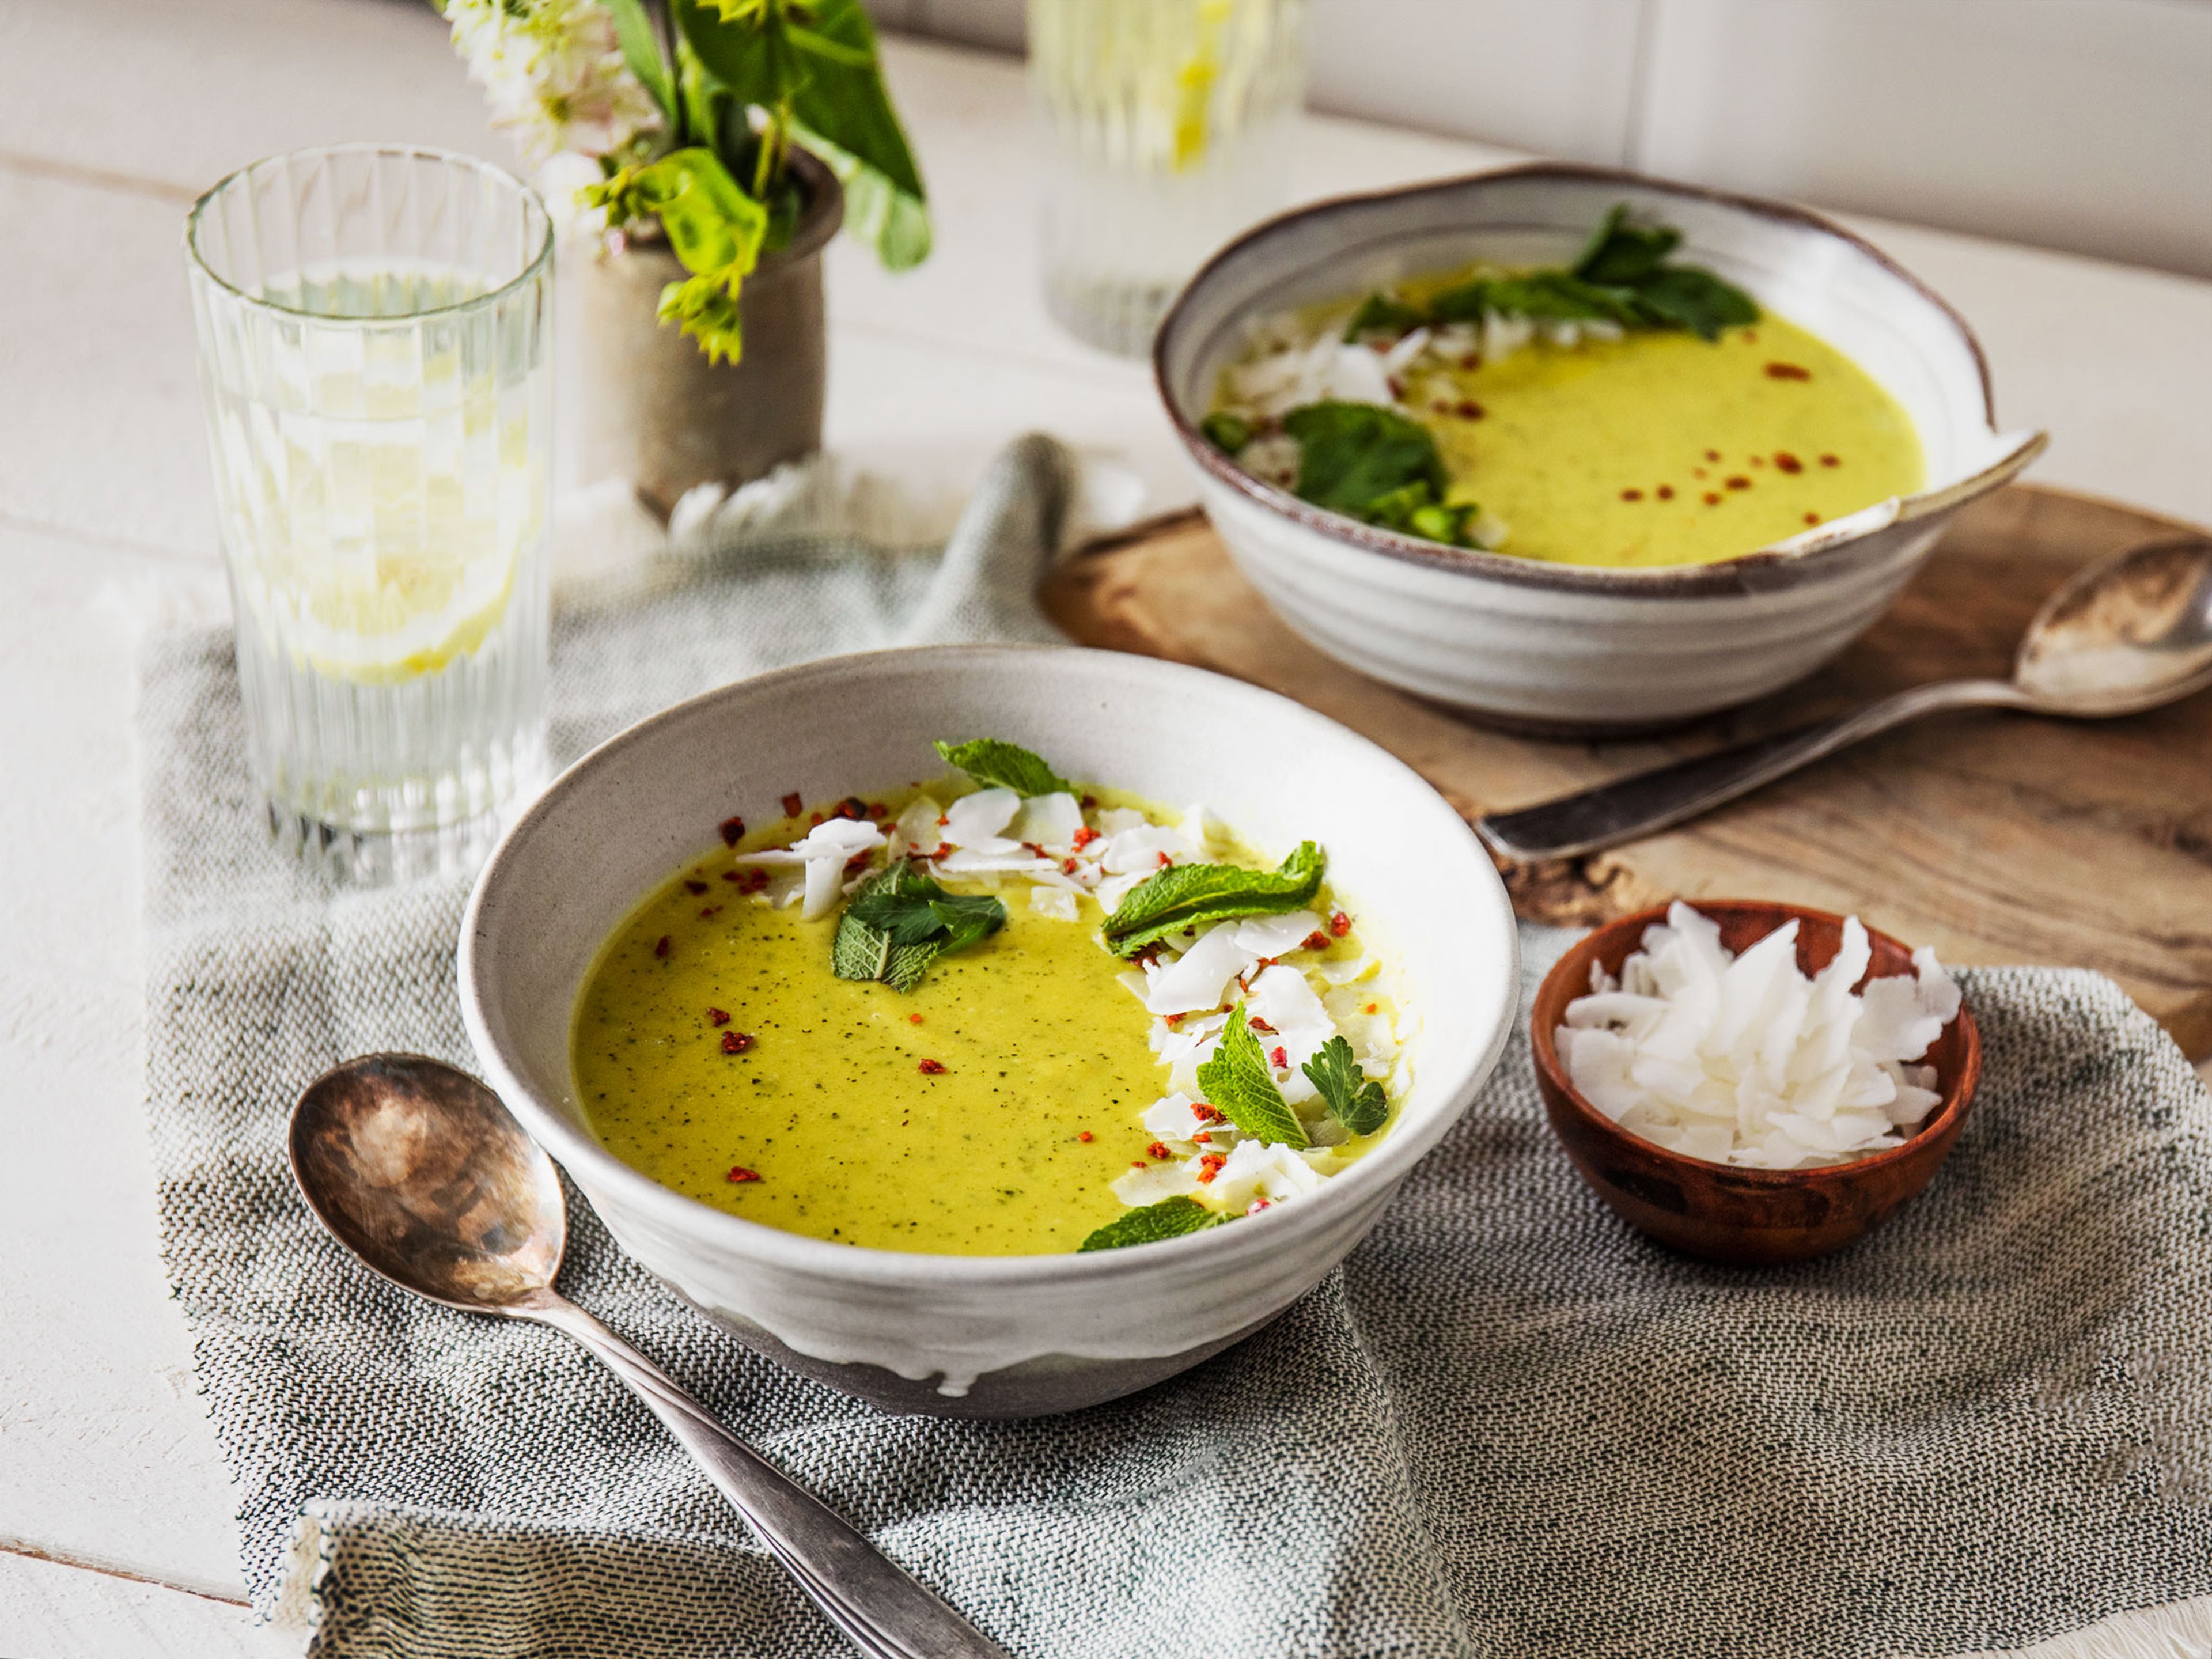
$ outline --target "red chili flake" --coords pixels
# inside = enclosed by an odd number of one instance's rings
[[[1709,448],[1704,451],[1704,459],[1709,462],[1717,463],[1722,458],[1721,453],[1717,450]]]
[[[793,792],[781,796],[781,805],[785,817],[795,818],[804,811],[804,801],[799,793]]]
[[[1172,865],[1173,861],[1171,856],[1164,849],[1157,854],[1158,864],[1162,867],[1166,867]]]
[[[1370,1016],[1377,1013],[1379,1005],[1374,1002],[1370,1002],[1364,1005],[1364,1012]]]
[[[742,817],[734,816],[723,821],[718,827],[720,836],[726,846],[734,847],[741,841],[745,832],[745,823]]]
[[[730,1169],[724,1178],[728,1182],[737,1184],[757,1182],[763,1179],[759,1173],[750,1169],[739,1166]]]
[[[917,1069],[923,1075],[936,1075],[944,1073],[947,1069],[942,1062],[933,1059],[925,1058],[919,1060]]]
[[[1770,362],[1765,367],[1764,371],[1767,377],[1779,380],[1796,381],[1808,381],[1812,377],[1809,369],[1796,364],[1782,362]]]
[[[1668,483],[1658,486],[1656,492],[1657,498],[1662,501],[1673,500],[1675,493],[1673,487]]]
[[[872,855],[871,849],[863,849],[854,854],[845,862],[844,869],[848,873],[854,872],[866,866]]]
[[[1270,1052],[1269,1058],[1273,1066],[1279,1069],[1286,1069],[1289,1064],[1285,1047],[1279,1045]]]
[[[1209,1152],[1203,1155],[1200,1159],[1200,1168],[1196,1179],[1202,1184],[1208,1184],[1216,1177],[1227,1159],[1224,1155]]]
[[[1334,937],[1340,939],[1348,936],[1352,927],[1352,921],[1347,914],[1339,911],[1333,915],[1328,924],[1328,931]]]
[[[1731,490],[1747,490],[1752,487],[1752,481],[1744,475],[1730,475],[1725,481],[1726,488]]]
[[[1196,1144],[1211,1146],[1212,1142],[1212,1137],[1210,1133],[1204,1131],[1198,1131],[1191,1136],[1191,1139]]]
[[[1722,499],[1719,494],[1711,491],[1707,491],[1703,494],[1702,500],[1705,505],[1711,506],[1719,504]]]
[[[750,1034],[726,1030],[721,1036],[720,1045],[723,1052],[733,1054],[745,1053],[755,1046],[757,1039]]]
[[[1094,810],[1098,805],[1098,799],[1093,794],[1086,793],[1081,797],[1079,805],[1084,811]],[[1091,831],[1094,835],[1098,832]]]
[[[1632,488],[1625,488],[1620,491],[1620,499],[1625,501],[1634,502],[1642,501],[1644,493],[1639,489]]]
[[[835,816],[850,820],[858,821],[869,816],[869,804],[857,796],[848,796],[840,802],[835,809]]]
[[[1073,838],[1073,845],[1079,849],[1087,846],[1092,842],[1101,838],[1101,832],[1085,824],[1077,830]]]
[[[733,870],[722,872],[721,879],[730,884],[742,884],[745,879],[745,873]]]
[[[1156,1160],[1167,1160],[1171,1155],[1170,1150],[1162,1141],[1156,1140],[1149,1144],[1147,1150],[1148,1156]]]
[[[666,958],[670,954],[672,941],[670,936],[663,935],[659,938],[654,947],[653,953],[657,958]]]
[[[705,893],[708,890],[708,884],[701,880],[688,878],[683,883],[686,891],[695,896]]]
[[[1270,1201],[1263,1198],[1254,1199],[1246,1212],[1248,1216],[1255,1215],[1270,1207]]]
[[[886,804],[879,802],[872,802],[868,804],[867,811],[870,817],[878,818],[888,817],[890,809]]]
[[[1252,1016],[1249,1020],[1249,1028],[1256,1031],[1271,1035],[1275,1034],[1275,1029],[1264,1019],[1257,1016]]]
[[[744,884],[744,890],[749,893],[757,894],[766,890],[770,882],[769,873],[764,867],[755,867],[749,873]]]
[[[1170,1030],[1176,1030],[1188,1016],[1182,1012],[1163,1016],[1164,1021]]]
[[[824,814],[818,810],[809,814],[810,827],[819,827],[824,821]]]
[[[941,813],[937,822],[938,826],[941,828],[949,826],[949,814]]]
[[[1386,385],[1393,401],[1402,401],[1405,392],[1404,382],[1398,377],[1387,377]]]
[[[1078,860],[1071,856],[1062,860],[1061,866],[1062,873],[1072,876],[1075,874],[1079,867]]]
[[[932,861],[943,861],[948,858],[955,849],[950,843],[943,843],[927,855]]]
[[[1823,453],[1819,457],[1820,464],[1824,467],[1833,468],[1840,465],[1839,459],[1832,453]]]
[[[910,1023],[918,1025],[923,1023],[924,1016],[917,1012],[908,1016]]]
[[[706,1010],[706,1015],[713,1026],[719,1027],[726,1025],[729,1023],[732,1017],[727,1012],[717,1007],[710,1006]]]
[[[1093,1141],[1094,1138],[1091,1131],[1085,1130],[1079,1133],[1077,1139],[1083,1143],[1088,1144]]]
[[[720,912],[723,907],[720,905],[710,905],[702,908],[699,913],[700,919],[706,920],[711,919]]]
[[[1803,515],[1803,522],[1809,526],[1817,526],[1822,521],[1819,514],[1812,511],[1806,511]]]
[[[1327,949],[1329,942],[1326,932],[1317,929],[1302,941],[1299,949],[1322,950]]]
[[[1802,461],[1790,451],[1778,451],[1774,457],[1774,463],[1778,469],[1785,473],[1794,475],[1802,471]]]
[[[1482,405],[1474,400],[1469,398],[1460,401],[1455,406],[1455,412],[1461,418],[1473,420],[1482,418],[1486,412]]]

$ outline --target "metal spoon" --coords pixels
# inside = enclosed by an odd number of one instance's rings
[[[2102,718],[2145,712],[2212,684],[2212,539],[2185,536],[2125,550],[2076,574],[2043,605],[2021,638],[2011,680],[1960,680],[1912,688],[1840,717],[1477,821],[1479,834],[1501,856],[1523,862],[1565,857],[1610,848],[1678,823],[1877,732],[1936,712],[1972,707],[2007,707],[2048,715]]]
[[[551,1287],[565,1249],[565,1206],[553,1165],[486,1086],[450,1066],[419,1055],[374,1054],[347,1062],[309,1085],[293,1109],[289,1136],[293,1171],[309,1205],[331,1234],[373,1270],[402,1288],[459,1310],[538,1321],[570,1334],[605,1362],[671,1431],[833,1624],[869,1659],[1008,1659],[1004,1650],[882,1554],[858,1531],[720,1425],[672,1377]]]

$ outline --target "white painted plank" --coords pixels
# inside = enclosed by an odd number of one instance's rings
[[[2164,0],[1650,0],[1654,9],[1637,165],[1662,173],[2212,276],[2212,5]]]
[[[303,1636],[255,1625],[245,1605],[0,1551],[0,1654],[6,1659],[287,1659],[301,1652]]]

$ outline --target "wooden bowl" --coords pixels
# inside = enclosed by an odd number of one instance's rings
[[[1569,1002],[1589,991],[1593,962],[1616,975],[1650,926],[1666,920],[1663,906],[1623,918],[1590,934],[1568,951],[1547,975],[1534,1000],[1530,1032],[1536,1077],[1551,1124],[1578,1173],[1615,1212],[1640,1232],[1684,1254],[1728,1265],[1758,1266],[1809,1260],[1842,1249],[1887,1218],[1926,1185],[1949,1152],[1973,1103],[1980,1066],[1979,1032],[1964,1005],[1921,1062],[1936,1067],[1941,1104],[1905,1143],[1849,1164],[1791,1171],[1741,1168],[1695,1158],[1660,1147],[1620,1127],[1575,1091],[1553,1036]],[[1790,919],[1798,921],[1797,965],[1808,976],[1828,964],[1839,947],[1843,919],[1831,913],[1765,902],[1700,899],[1693,907],[1719,924],[1722,943],[1737,954]],[[1911,947],[1869,928],[1871,978],[1911,972]]]

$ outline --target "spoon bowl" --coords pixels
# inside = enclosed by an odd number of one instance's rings
[[[323,1225],[374,1272],[416,1294],[471,1311],[508,1312],[528,1293],[551,1286],[565,1247],[565,1201],[552,1164],[483,1083],[440,1061],[409,1054],[375,1054],[349,1061],[319,1078],[301,1095],[290,1120],[289,1150],[296,1181]]]

